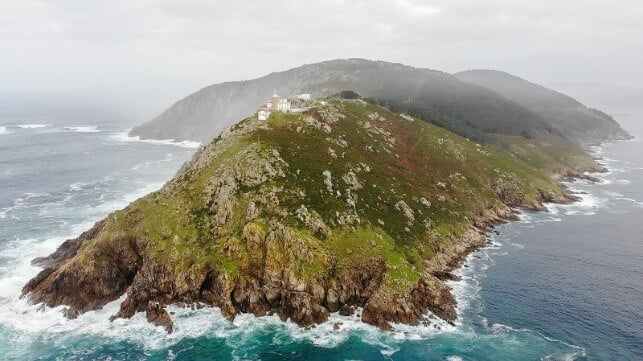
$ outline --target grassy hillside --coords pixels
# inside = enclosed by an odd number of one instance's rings
[[[572,174],[597,166],[591,159],[571,146],[542,137],[528,140],[520,136],[502,137],[497,145],[480,145],[444,129],[363,101],[332,98],[327,105],[316,107],[309,114],[293,115],[274,112],[267,122],[248,118],[203,148],[163,188],[114,213],[78,239],[68,241],[59,252],[40,262],[47,268],[24,288],[37,301],[70,305],[70,314],[87,311],[119,297],[127,288],[128,296],[118,316],[127,317],[145,309],[148,319],[171,328],[171,320],[161,307],[175,302],[203,302],[219,306],[230,318],[240,311],[261,315],[273,311],[304,326],[325,320],[330,312],[364,306],[362,320],[386,328],[390,321],[416,324],[428,310],[446,319],[454,319],[453,298],[438,277],[451,269],[465,252],[484,243],[481,228],[510,214],[508,206],[541,209],[543,200],[567,201],[566,193],[551,177],[557,174]]]

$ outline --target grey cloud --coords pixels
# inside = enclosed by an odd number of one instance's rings
[[[360,57],[393,61],[452,72],[473,68],[493,68],[505,70],[538,82],[598,82],[639,87],[643,79],[641,43],[643,39],[643,5],[637,0],[595,1],[438,0],[434,1],[405,0],[253,1],[160,1],[138,0],[124,2],[0,0],[0,91],[103,92],[127,99],[137,96],[150,98],[149,103],[162,108],[175,99],[210,83],[250,78],[307,63],[339,57]]]

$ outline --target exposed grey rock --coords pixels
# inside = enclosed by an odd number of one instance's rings
[[[407,204],[404,200],[399,200],[395,205],[395,209],[396,209],[403,213],[403,214],[410,222],[414,222],[415,221],[415,217],[414,212]]]
[[[247,221],[250,221],[255,219],[258,215],[258,210],[255,203],[255,202],[250,201],[248,204],[245,217]]]
[[[359,181],[356,175],[353,171],[349,171],[347,174],[342,177],[342,178],[346,184],[350,186],[350,189],[354,190],[358,190],[364,187],[362,185]]]
[[[428,208],[432,207],[431,206],[431,202],[426,199],[425,197],[421,197],[420,199],[420,203],[424,205]]]
[[[311,231],[320,233],[326,236],[330,235],[330,230],[328,226],[324,222],[317,212],[313,211],[309,211],[306,206],[302,204],[296,211],[295,213],[298,219],[308,227]]]
[[[322,174],[324,177],[324,184],[325,184],[328,191],[332,193],[333,191],[333,187],[331,171],[326,170],[322,172]]]

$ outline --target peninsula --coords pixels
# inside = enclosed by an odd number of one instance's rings
[[[393,323],[417,324],[429,321],[429,313],[451,322],[456,318],[455,301],[445,281],[468,253],[484,245],[487,227],[514,217],[516,208],[544,210],[544,202],[570,202],[575,198],[557,182],[562,177],[584,177],[586,171],[600,171],[602,167],[560,133],[537,122],[527,133],[519,127],[496,133],[487,132],[482,143],[412,116],[375,98],[362,98],[352,91],[318,101],[307,100],[306,110],[298,115],[275,109],[261,121],[256,113],[229,128],[203,147],[160,189],[109,215],[77,238],[66,241],[51,255],[34,261],[44,269],[23,288],[25,295],[48,306],[66,305],[69,318],[100,307],[127,294],[115,317],[130,317],[137,312],[146,312],[149,321],[173,331],[172,317],[164,308],[170,304],[218,307],[230,319],[243,312],[260,316],[273,313],[305,327],[327,320],[331,312],[359,313],[363,321],[389,330]]]

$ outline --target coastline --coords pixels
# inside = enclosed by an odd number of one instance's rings
[[[440,284],[444,285],[444,281],[456,279],[452,271],[462,266],[464,260],[471,254],[487,244],[487,237],[496,225],[507,223],[518,219],[516,206],[505,205],[488,211],[482,216],[472,222],[468,230],[455,241],[445,247],[432,259],[425,262],[428,273],[437,278]],[[76,238],[67,241],[60,245],[55,252],[47,256],[32,260],[46,269],[30,281],[24,288],[27,289],[38,283],[50,274],[45,270],[57,267],[68,258],[73,257],[77,249],[85,238],[90,238],[101,228],[104,221],[100,221],[93,227]],[[362,318],[359,322],[385,330],[393,330],[392,324],[399,328],[402,324],[406,324],[410,327],[425,326],[439,329],[453,325],[458,315],[454,312],[447,317],[437,314],[434,309],[419,313],[416,321],[395,319],[395,314],[390,318],[391,309],[382,311],[389,313],[383,324],[377,322],[383,319],[377,319],[373,322],[367,322]],[[536,202],[522,202],[519,207],[529,210],[540,211],[546,210],[545,203],[567,204],[579,200],[565,188],[563,196],[556,197],[543,193]],[[219,308],[228,321],[235,319],[226,314],[224,309],[217,305],[197,300],[191,303],[179,302],[171,302],[166,306],[191,309],[210,308]],[[151,320],[148,315],[148,320],[157,326],[161,326],[169,331],[168,326],[172,327],[173,323],[169,315],[177,312],[158,309]],[[315,323],[311,327],[318,327],[329,322],[334,318],[330,315],[356,316],[364,315],[364,308],[355,305],[351,312],[345,313],[341,310],[329,313],[329,318]],[[450,289],[448,297],[442,297],[443,303],[434,305],[440,310],[456,309],[457,303]],[[80,314],[64,312],[68,318],[76,318]],[[414,302],[413,297],[424,296],[412,292],[407,298]],[[117,301],[123,302],[123,296],[128,293],[124,293],[114,301],[107,302],[110,304]],[[244,312],[237,315],[247,314],[253,316],[263,316],[252,312]],[[585,178],[583,172],[577,171],[578,178]],[[338,327],[338,322],[333,322],[333,329]],[[294,321],[282,318],[281,321]],[[567,179],[570,173],[564,173]],[[418,284],[424,284],[422,278]],[[436,324],[436,320],[444,321]]]
[[[553,178],[565,191],[564,198],[557,198],[547,197],[543,194],[536,204],[530,203],[511,207],[507,204],[505,208],[493,210],[480,219],[474,220],[467,231],[454,242],[444,248],[442,252],[433,259],[426,262],[430,273],[442,281],[460,281],[459,277],[452,272],[463,267],[469,256],[490,244],[488,240],[495,227],[514,221],[519,221],[520,208],[528,211],[549,212],[546,204],[561,205],[567,205],[582,201],[582,197],[576,196],[565,183],[581,180],[585,180],[595,183],[602,181],[591,175],[606,173],[610,171],[600,160],[591,149],[609,143],[636,140],[633,136],[628,139],[612,139],[585,146],[585,150],[596,162],[600,167],[590,167],[554,174]],[[457,308],[457,303],[452,306]]]
[[[305,328],[322,323],[334,312],[350,316],[362,306],[361,321],[386,330],[392,329],[391,322],[412,325],[427,324],[427,317],[436,316],[448,322],[456,320],[455,299],[444,281],[453,278],[451,271],[460,265],[467,255],[485,244],[487,234],[493,226],[516,218],[516,208],[543,211],[546,202],[567,203],[577,200],[564,186],[555,184],[560,178],[587,177],[585,172],[603,170],[585,153],[566,163],[550,161],[548,170],[492,158],[483,175],[466,173],[485,184],[486,193],[468,199],[473,206],[460,219],[442,218],[444,228],[433,228],[429,218],[416,229],[424,242],[438,236],[429,253],[421,256],[406,253],[389,255],[388,243],[378,244],[371,239],[370,247],[361,247],[364,257],[355,257],[347,241],[363,243],[369,237],[393,243],[368,228],[356,233],[360,219],[351,222],[354,236],[362,239],[336,238],[324,243],[330,232],[325,224],[314,225],[306,208],[294,210],[300,199],[280,199],[294,209],[280,209],[265,192],[246,205],[235,208],[237,184],[251,185],[254,193],[274,178],[289,188],[298,183],[300,169],[312,173],[303,179],[306,190],[316,189],[318,174],[331,175],[326,169],[332,162],[315,164],[320,170],[296,163],[302,160],[301,153],[278,142],[287,138],[289,146],[302,127],[295,127],[300,118],[287,123],[278,116],[264,129],[274,131],[274,145],[264,156],[258,142],[241,153],[228,151],[242,145],[247,133],[264,131],[258,122],[242,121],[232,137],[224,137],[201,149],[185,167],[158,192],[149,195],[120,211],[115,212],[76,239],[68,240],[50,256],[33,260],[45,269],[23,287],[23,295],[49,306],[68,305],[67,317],[74,318],[85,312],[97,309],[127,293],[127,297],[115,317],[129,318],[144,310],[149,322],[173,332],[173,321],[165,306],[173,305],[198,308],[204,304],[218,307],[231,322],[238,314],[249,313],[258,316],[278,314],[282,321],[290,320]],[[369,224],[387,225],[387,232],[410,232],[417,218],[406,202],[431,207],[430,202],[422,197],[427,205],[407,197],[405,193],[394,207],[402,214],[367,211]],[[409,122],[395,114],[382,113],[393,119],[381,117],[387,126],[396,125],[397,137],[414,134],[411,130],[429,132],[438,148],[450,134],[430,124]],[[465,150],[474,159],[490,156],[477,146],[455,137],[449,156],[459,160]],[[352,111],[370,118],[369,106],[338,101],[337,115]],[[517,186],[502,173],[492,165],[520,173],[527,181]],[[322,132],[331,133],[331,126],[323,129],[311,122],[312,135],[296,136],[304,144]],[[323,121],[334,125],[339,132],[360,117],[337,124],[335,118],[316,113]],[[294,213],[307,228],[283,225]],[[370,167],[365,166],[362,181],[374,181],[372,189],[381,189],[370,175]],[[238,173],[230,165],[240,163],[239,156],[251,161]],[[427,181],[420,194],[433,187],[446,188],[444,183]],[[344,178],[349,188],[359,189],[363,186],[356,179]],[[427,197],[443,203],[447,198],[439,191]],[[370,146],[360,150],[356,157],[370,157]],[[205,248],[201,232],[214,243]],[[308,238],[311,223],[319,237]],[[340,226],[349,221],[335,211]],[[401,163],[414,171],[413,162],[405,159]],[[386,158],[391,166],[400,163],[395,157]],[[379,191],[368,191],[364,196],[375,198]],[[289,164],[298,164],[298,169],[285,172]],[[314,196],[327,199],[326,189]],[[378,201],[362,206],[377,209]],[[336,165],[332,173],[347,172]],[[384,151],[395,142],[383,142]],[[258,212],[255,201],[266,207]],[[238,196],[249,197],[253,194],[241,192]],[[343,209],[341,203],[328,209]],[[460,204],[457,198],[446,204]],[[336,227],[335,219],[325,219]],[[346,263],[336,263],[337,255]],[[264,212],[267,218],[255,220]],[[355,200],[347,203],[355,209]],[[271,219],[277,213],[283,218]]]
[[[109,322],[108,318],[118,310],[118,304],[124,300],[120,298],[106,305],[100,310],[92,311],[82,315],[77,320],[69,320],[62,317],[61,307],[50,309],[46,315],[34,305],[19,307],[15,310],[20,313],[30,310],[28,315],[16,318],[25,320],[25,316],[35,319],[46,318],[45,323],[51,325],[36,332],[53,332],[66,338],[83,336],[105,337],[111,340],[132,342],[147,350],[162,350],[185,340],[196,338],[225,338],[264,332],[272,331],[286,334],[292,342],[305,342],[322,348],[337,347],[344,343],[351,337],[357,335],[367,343],[382,348],[382,352],[393,353],[400,349],[402,341],[432,338],[445,332],[449,333],[462,326],[458,321],[452,326],[435,318],[431,319],[432,325],[409,326],[401,324],[393,324],[394,330],[390,332],[382,332],[352,316],[348,317],[333,313],[327,322],[317,325],[311,329],[304,329],[291,322],[283,322],[276,316],[255,317],[251,314],[239,314],[233,323],[226,320],[216,308],[208,307],[202,309],[180,308],[176,306],[168,306],[168,310],[176,319],[176,332],[168,336],[164,330],[147,322],[144,313],[139,313],[129,320],[119,319]],[[476,257],[472,249],[458,265],[463,266],[469,256]],[[504,224],[516,219],[511,217],[499,220],[497,224]],[[486,234],[493,231],[495,224],[490,224]],[[485,238],[483,244],[476,250],[480,250],[488,245]],[[334,327],[336,323],[340,323],[338,331]],[[458,309],[458,319],[463,315]],[[456,297],[459,304],[463,301]]]

